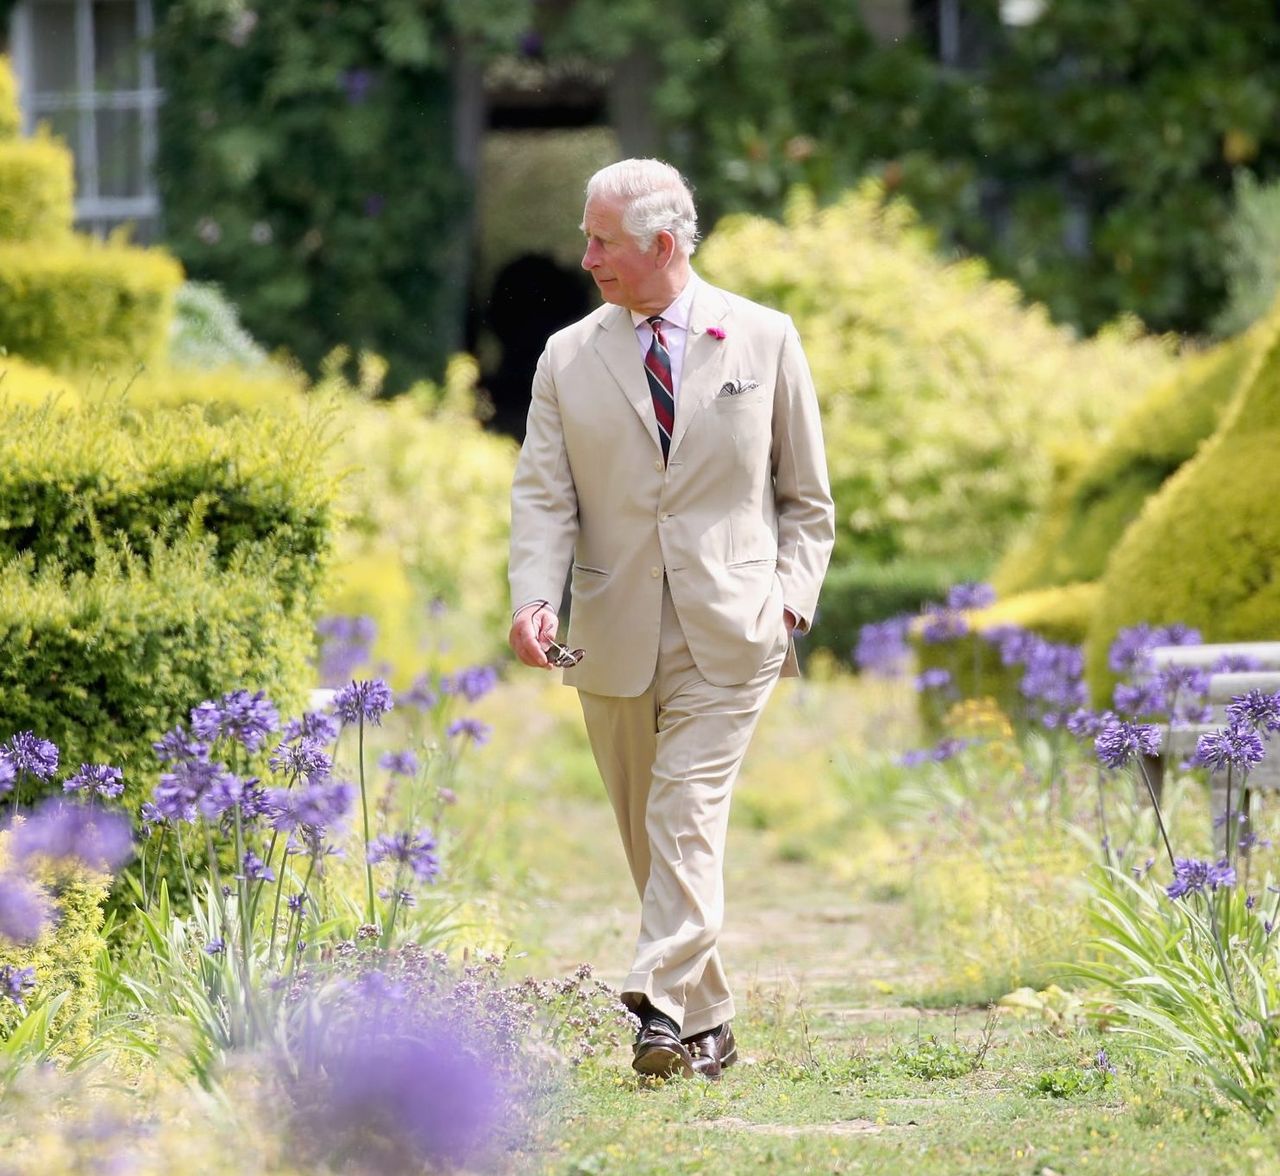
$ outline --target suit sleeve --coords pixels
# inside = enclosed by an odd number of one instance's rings
[[[774,402],[772,460],[775,499],[778,521],[778,572],[785,604],[797,614],[800,632],[807,629],[816,609],[818,596],[834,544],[834,505],[831,497],[817,397],[808,363],[793,323],[788,318],[780,355]]]
[[[548,351],[542,352],[533,382],[526,436],[518,458],[511,496],[511,532],[509,562],[509,580],[513,609],[534,600],[546,600],[559,610],[578,530],[578,505],[561,422],[559,399]]]

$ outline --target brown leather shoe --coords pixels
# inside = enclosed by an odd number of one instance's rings
[[[730,1025],[726,1023],[709,1031],[684,1039],[683,1043],[688,1049],[692,1059],[692,1065],[695,1073],[714,1081],[721,1077],[723,1070],[733,1065],[737,1060],[736,1042]]]
[[[677,1075],[692,1077],[695,1073],[693,1061],[690,1052],[670,1027],[661,1021],[653,1020],[643,1026],[634,1045],[633,1069],[642,1075],[667,1078]]]

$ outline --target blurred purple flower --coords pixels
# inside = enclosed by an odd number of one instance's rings
[[[375,219],[381,216],[386,207],[386,199],[381,193],[370,193],[365,196],[362,206],[363,215],[370,219]]]
[[[440,685],[441,692],[446,695],[462,695],[470,702],[475,702],[493,690],[499,681],[496,667],[489,665],[481,665],[463,669],[451,676],[442,677]]]
[[[197,806],[205,794],[215,789],[220,798],[235,790],[239,783],[229,772],[225,764],[205,760],[187,760],[174,763],[170,772],[162,774],[153,792],[152,800],[158,813],[167,820],[194,822],[197,812]]]
[[[0,968],[0,995],[12,1001],[21,1009],[25,1011],[25,995],[36,986],[34,966],[20,967],[13,965],[5,965]]]
[[[1212,673],[1229,673],[1252,672],[1263,668],[1262,663],[1257,659],[1247,654],[1227,654],[1220,657],[1212,666]]]
[[[473,1051],[455,1030],[439,1022],[416,1026],[407,1022],[400,1001],[369,1002],[362,1014],[347,1021],[321,1015],[307,1023],[308,1040],[297,1043],[294,1053],[309,1063],[291,1074],[288,1089],[293,1103],[294,1144],[305,1159],[359,1154],[362,1167],[369,1171],[398,1172],[460,1168],[475,1160],[504,1110],[498,1077],[479,1051]]]
[[[378,79],[374,71],[367,68],[356,68],[343,71],[340,78],[346,102],[350,105],[359,106],[366,102],[375,88]]]
[[[953,585],[949,590],[946,603],[947,608],[954,610],[967,610],[984,608],[994,603],[997,598],[995,591],[991,584],[972,582]]]
[[[458,736],[468,737],[478,746],[487,743],[492,729],[488,724],[473,718],[460,718],[449,723],[446,729],[446,735],[451,737]]]
[[[268,760],[270,769],[275,773],[300,779],[310,780],[330,777],[334,764],[325,749],[326,745],[314,738],[303,736],[295,743],[281,742]]]
[[[36,940],[50,922],[52,912],[48,899],[44,892],[28,879],[15,874],[0,874],[0,939],[26,943]]]
[[[274,881],[276,876],[272,868],[264,864],[263,860],[252,850],[246,850],[242,862],[242,874],[247,881]]]
[[[905,616],[897,616],[881,621],[866,624],[860,627],[857,646],[854,652],[854,661],[859,670],[887,677],[895,677],[902,673],[910,657],[908,637],[911,620]]]
[[[164,763],[193,759],[206,759],[209,752],[208,744],[192,738],[183,725],[180,724],[163,735],[160,740],[153,743],[152,747],[159,762]]]
[[[43,802],[25,820],[13,823],[10,848],[14,861],[22,862],[36,855],[58,861],[76,860],[93,869],[108,872],[114,871],[131,857],[133,852],[130,822],[123,814],[106,811],[90,804],[73,803],[61,797],[52,797]]]
[[[0,796],[4,795],[11,791],[15,785],[17,774],[16,768],[6,752],[0,749]]]
[[[911,749],[903,753],[898,757],[897,762],[900,766],[907,768],[916,767],[932,761],[933,756],[932,749]]]
[[[1006,667],[1026,662],[1033,647],[1042,641],[1038,634],[1024,628],[1013,625],[1000,625],[982,631],[981,636],[998,649],[1002,665]]]
[[[1168,700],[1158,678],[1147,677],[1135,683],[1118,683],[1113,692],[1113,703],[1118,713],[1136,718],[1156,717],[1166,714],[1168,710]]]
[[[400,751],[390,751],[383,754],[380,759],[380,766],[394,775],[400,775],[408,777],[416,776],[420,766],[418,758],[413,751],[408,749]]]
[[[392,709],[394,704],[392,692],[386,682],[380,679],[352,681],[336,693],[332,704],[334,713],[346,723],[355,723],[365,720],[380,727],[382,716]]]
[[[16,733],[0,748],[18,772],[22,772],[41,780],[48,781],[57,770],[59,759],[58,747],[51,742],[35,735],[31,730]]]
[[[376,837],[369,843],[368,862],[372,865],[390,861],[409,866],[416,878],[421,881],[433,882],[439,874],[440,866],[435,838],[429,830],[423,830],[415,835],[407,832],[396,834],[386,834]]]
[[[952,676],[949,670],[935,667],[927,669],[917,676],[914,681],[915,690],[922,692],[928,690],[941,689],[951,684]]]
[[[204,952],[211,957],[225,953],[225,941],[221,938],[212,938],[203,947]]]
[[[1019,690],[1027,700],[1035,705],[1048,725],[1058,725],[1065,722],[1067,716],[1088,702],[1087,689],[1083,680],[1084,661],[1082,649],[1077,646],[1039,641],[1025,643],[1023,650],[1025,670]]]
[[[92,791],[105,798],[115,798],[121,795],[124,789],[122,769],[107,765],[97,765],[84,763],[76,774],[65,780],[63,784],[64,792],[73,792],[83,790]]]
[[[325,829],[343,819],[351,809],[354,799],[354,788],[345,781],[313,782],[301,787],[290,789],[272,789],[267,792],[267,815],[273,827],[278,831],[290,831],[303,827]]]
[[[245,782],[230,772],[223,772],[214,776],[196,801],[197,810],[208,820],[215,820],[234,807],[241,801],[245,788]]]
[[[934,762],[944,762],[953,758],[962,751],[973,744],[972,740],[953,738],[948,738],[941,741],[931,750],[930,757]]]
[[[1107,723],[1095,738],[1095,751],[1100,762],[1106,767],[1114,769],[1124,766],[1136,754],[1153,756],[1159,754],[1160,742],[1159,730],[1154,726],[1128,722],[1121,719],[1113,719]]]
[[[377,623],[369,616],[334,616],[321,619],[315,626],[319,643],[318,658],[318,671],[322,685],[337,686],[352,679],[356,669],[369,661],[377,634]]]
[[[921,640],[927,644],[941,644],[964,637],[969,633],[968,623],[960,613],[937,604],[925,605],[924,616],[928,618],[921,630]]]
[[[1248,770],[1263,759],[1265,752],[1261,737],[1251,728],[1241,724],[1233,723],[1226,727],[1199,736],[1192,762],[1194,766],[1206,767],[1213,771],[1220,771],[1232,767]]]
[[[424,674],[416,678],[408,691],[402,694],[401,701],[405,704],[419,710],[426,711],[433,709],[437,705],[439,698],[432,686],[432,681],[430,675]]]
[[[1101,713],[1081,707],[1068,716],[1065,723],[1066,729],[1073,735],[1081,739],[1092,739],[1102,730],[1106,723],[1114,719],[1114,715],[1110,711]]]

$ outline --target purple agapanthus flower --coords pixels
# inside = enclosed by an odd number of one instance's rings
[[[319,647],[318,666],[321,683],[327,686],[335,686],[350,680],[354,675],[355,670],[369,661],[377,634],[377,623],[368,616],[335,616],[321,619],[316,626]]]
[[[392,774],[410,777],[416,776],[420,766],[418,758],[412,750],[405,749],[400,751],[390,751],[383,754],[379,759],[380,766]]]
[[[0,797],[12,791],[16,782],[17,770],[7,753],[0,749]]]
[[[351,809],[354,799],[354,788],[345,781],[314,782],[290,789],[272,789],[267,792],[267,816],[276,831],[292,831],[301,827],[324,829],[341,821]]]
[[[416,878],[421,881],[433,882],[439,874],[440,865],[436,850],[436,840],[429,830],[423,830],[415,834],[407,833],[381,835],[370,842],[367,859],[371,865],[386,861],[391,861],[409,866]]]
[[[210,750],[208,744],[192,737],[183,725],[179,724],[151,745],[157,759],[162,763],[206,759]]]
[[[1065,727],[1070,733],[1080,739],[1091,739],[1096,737],[1107,723],[1116,718],[1111,711],[1099,713],[1082,707],[1074,711],[1066,718]]]
[[[29,880],[12,873],[0,874],[0,939],[26,943],[36,940],[50,922],[52,912],[48,899],[43,891]]]
[[[1262,663],[1256,658],[1246,654],[1226,654],[1218,658],[1212,667],[1212,673],[1238,673],[1258,671],[1263,668]]]
[[[223,778],[235,779],[224,764],[202,760],[175,761],[171,771],[162,775],[153,793],[153,801],[156,809],[166,820],[192,822],[196,819],[197,807],[203,796],[212,790],[221,798],[236,790],[236,786]]]
[[[441,679],[440,688],[445,695],[461,695],[471,702],[477,701],[493,690],[499,681],[496,668],[490,665],[481,665],[463,669],[451,676],[446,676]]]
[[[293,743],[287,742],[280,743],[268,761],[272,771],[278,774],[295,778],[309,780],[329,777],[333,770],[333,762],[326,750],[327,745],[312,737],[303,736]]]
[[[44,781],[50,780],[56,771],[59,763],[59,752],[57,746],[50,741],[36,736],[33,731],[27,730],[13,735],[3,746],[4,753],[17,771]]]
[[[1095,749],[1098,759],[1105,767],[1116,769],[1124,766],[1136,754],[1154,756],[1160,753],[1160,737],[1158,729],[1155,725],[1134,723],[1119,719],[1111,719],[1095,737]]]
[[[945,762],[953,758],[972,744],[975,741],[955,738],[948,738],[940,741],[931,751],[930,758],[935,762]]]
[[[313,740],[322,745],[332,744],[337,738],[341,729],[341,721],[331,714],[320,712],[306,712],[299,718],[289,720],[282,731],[282,740],[286,743],[305,738]]]
[[[487,743],[492,729],[488,724],[473,718],[460,718],[449,723],[446,729],[446,734],[451,737],[460,736],[468,738],[478,746]]]
[[[1169,705],[1169,700],[1158,678],[1145,677],[1136,682],[1123,682],[1116,685],[1113,694],[1113,705],[1118,713],[1136,718],[1151,717],[1167,714]]]
[[[216,956],[225,953],[225,941],[221,938],[212,938],[206,942],[203,948],[205,953],[211,956]]]
[[[1159,646],[1170,645],[1196,645],[1201,643],[1201,637],[1198,631],[1181,624],[1158,627],[1140,624],[1119,630],[1110,648],[1108,662],[1110,668],[1117,673],[1126,674],[1149,671],[1150,667],[1150,651]]]
[[[210,821],[215,820],[239,804],[243,797],[247,782],[230,772],[222,772],[214,776],[196,801],[196,807],[200,814]]]
[[[108,765],[83,763],[76,774],[65,780],[63,784],[64,792],[91,791],[105,798],[117,798],[124,792],[123,774],[121,769]]]
[[[887,677],[894,677],[902,673],[910,657],[908,638],[911,619],[902,615],[881,621],[866,624],[860,627],[857,646],[854,652],[854,661],[859,670]]]
[[[114,871],[131,857],[133,852],[130,822],[123,814],[106,811],[91,804],[74,803],[61,797],[52,797],[43,802],[24,820],[13,825],[9,849],[15,861],[21,862],[33,857],[43,857],[58,861],[78,861],[91,868],[106,872]]]
[[[439,697],[433,687],[431,676],[427,674],[423,674],[416,677],[409,689],[401,695],[401,701],[406,705],[422,711],[429,711],[437,705]]]
[[[1215,864],[1195,859],[1176,859],[1174,869],[1174,880],[1166,888],[1166,893],[1170,899],[1180,899],[1189,894],[1201,893],[1206,890],[1215,891],[1221,887],[1230,887],[1236,884],[1236,871],[1225,860]]]
[[[1247,771],[1263,759],[1265,752],[1261,737],[1248,725],[1233,723],[1226,727],[1199,736],[1192,762],[1194,766],[1206,767],[1213,771],[1221,771],[1231,767]]]
[[[911,749],[898,756],[897,761],[898,765],[907,768],[913,768],[933,761],[933,749],[925,748],[923,749]]]
[[[191,727],[194,734],[200,739],[211,743],[223,735],[240,743],[250,752],[255,752],[264,745],[269,735],[278,729],[280,724],[278,712],[262,690],[251,694],[247,690],[239,689],[223,695],[220,702],[204,701],[191,711]]]
[[[252,850],[246,850],[242,862],[242,876],[249,881],[274,881],[276,876],[273,869],[264,863],[262,859]]]
[[[34,966],[20,967],[13,965],[5,965],[0,968],[0,995],[12,1001],[21,1009],[25,1011],[25,997],[36,985]]]
[[[997,648],[1002,665],[1007,667],[1026,663],[1032,651],[1043,639],[1037,634],[1020,626],[1010,625],[1001,625],[982,630],[982,638]]]
[[[994,588],[989,583],[970,582],[953,585],[949,590],[946,603],[947,608],[954,610],[967,610],[984,608],[996,602],[997,596]]]
[[[333,702],[333,712],[344,722],[353,724],[364,720],[380,727],[382,717],[393,708],[394,703],[392,691],[385,681],[378,679],[353,681],[336,692]]]
[[[1232,725],[1249,726],[1267,735],[1280,729],[1280,691],[1274,694],[1254,689],[1233,698],[1226,708],[1226,714]]]
[[[1024,647],[1025,672],[1020,683],[1020,692],[1036,709],[1048,726],[1058,726],[1065,722],[1068,715],[1087,703],[1087,689],[1083,680],[1084,661],[1082,649],[1078,646],[1040,640],[1026,643]]]

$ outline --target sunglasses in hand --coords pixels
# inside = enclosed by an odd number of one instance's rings
[[[544,652],[550,664],[558,668],[569,668],[575,666],[581,661],[585,654],[583,649],[571,649],[551,639]]]

